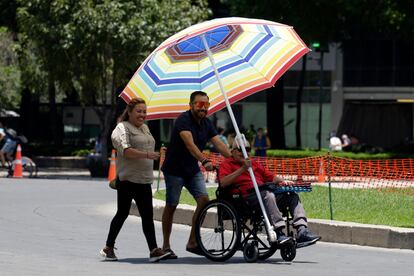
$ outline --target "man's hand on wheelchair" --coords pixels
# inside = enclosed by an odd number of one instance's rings
[[[201,163],[202,163],[202,165],[206,171],[211,171],[215,170],[215,166],[214,168],[212,161],[208,159],[204,159]]]

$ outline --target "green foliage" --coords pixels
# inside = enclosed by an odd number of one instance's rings
[[[371,224],[414,228],[414,220],[412,219],[414,215],[414,196],[408,194],[394,193],[384,191],[372,190],[350,189],[344,189],[332,188],[333,204],[333,215],[335,220]],[[299,194],[307,214],[309,218],[322,219],[330,219],[329,203],[328,198],[328,187],[313,186],[313,191]],[[187,190],[183,189],[180,199],[181,204],[195,205],[195,201]],[[154,194],[154,198],[165,200],[165,190],[160,190]],[[215,188],[208,188],[209,196],[211,199],[215,198]]]
[[[19,71],[17,55],[15,50],[16,44],[13,40],[12,35],[5,27],[0,27],[0,97],[1,107],[6,108],[17,108],[20,101],[20,71]]]
[[[82,102],[87,104],[114,103],[114,90],[120,86],[124,86],[138,66],[150,52],[167,37],[181,29],[204,19],[208,16],[206,1],[202,0],[194,1],[187,0],[177,1],[153,1],[149,0],[135,1],[101,1],[85,0],[77,1],[65,0],[55,1],[39,0],[35,1],[27,0],[21,0],[18,12],[18,21],[23,32],[27,34],[40,50],[44,67],[46,71],[54,76],[64,91],[73,88],[80,91]]]
[[[55,91],[62,92],[72,99],[79,99],[80,103],[93,106],[100,121],[103,147],[102,152],[107,152],[106,138],[109,134],[115,112],[115,101],[120,88],[124,87],[135,71],[149,53],[153,50],[167,37],[188,26],[208,18],[207,0],[182,0],[178,1],[164,0],[157,1],[149,0],[81,0],[77,1],[69,0],[18,0],[17,19],[19,30],[35,47],[41,69],[47,74],[47,86],[49,100],[52,109],[56,99]]]
[[[333,216],[335,220],[346,221],[361,223],[393,226],[400,227],[407,227],[414,228],[414,196],[407,194],[374,190],[346,189],[332,188]],[[313,218],[326,219],[330,218],[328,195],[328,187],[314,186],[312,193],[300,193],[301,200],[309,217]]]
[[[294,26],[296,30],[307,44],[312,40],[317,40],[322,43],[337,42],[352,38],[358,38],[365,37],[373,33],[381,33],[395,37],[406,37],[411,38],[414,27],[414,15],[414,0],[401,1],[395,0],[320,0],[316,1],[298,0],[265,0],[261,1],[247,0],[227,0],[222,1],[229,6],[233,15],[267,19]]]
[[[85,156],[89,155],[89,154],[94,152],[93,150],[89,149],[82,149],[78,150],[72,151],[71,156]]]

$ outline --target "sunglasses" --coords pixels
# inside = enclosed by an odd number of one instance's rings
[[[203,107],[207,109],[210,107],[210,103],[208,102],[198,101],[193,102],[193,104],[198,108],[203,108]]]
[[[251,149],[250,147],[245,147],[247,153],[248,153],[252,150]],[[240,148],[236,148],[237,151],[242,152],[242,149]]]

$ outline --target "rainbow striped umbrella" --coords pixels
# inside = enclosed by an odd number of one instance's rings
[[[123,91],[120,96],[128,103],[131,98],[138,97],[143,98],[147,104],[147,119],[175,118],[181,113],[189,109],[189,95],[196,90],[202,90],[209,95],[211,105],[209,111],[210,115],[226,106],[226,95],[230,104],[257,92],[273,86],[279,77],[295,63],[298,59],[309,51],[307,47],[296,33],[291,26],[265,20],[241,18],[223,18],[204,22],[185,29],[165,40],[159,47],[154,50],[138,69]]]
[[[211,105],[209,111],[210,115],[226,106],[233,124],[236,134],[236,140],[241,147],[244,157],[249,158],[245,149],[246,140],[239,130],[230,104],[274,85],[278,78],[309,50],[291,26],[264,20],[240,18],[221,18],[194,25],[170,37],[154,50],[138,69],[123,91],[120,96],[128,103],[133,97],[141,97],[147,102],[147,119],[175,118],[181,113],[189,109],[189,99],[192,92],[200,89],[208,94]],[[267,216],[253,171],[250,166],[249,172],[264,218],[269,240],[276,241],[276,235]]]

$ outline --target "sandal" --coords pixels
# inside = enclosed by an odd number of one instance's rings
[[[164,259],[177,259],[178,257],[174,252],[174,251],[169,248],[167,249],[165,249],[164,251],[165,253],[169,253],[171,254]]]

